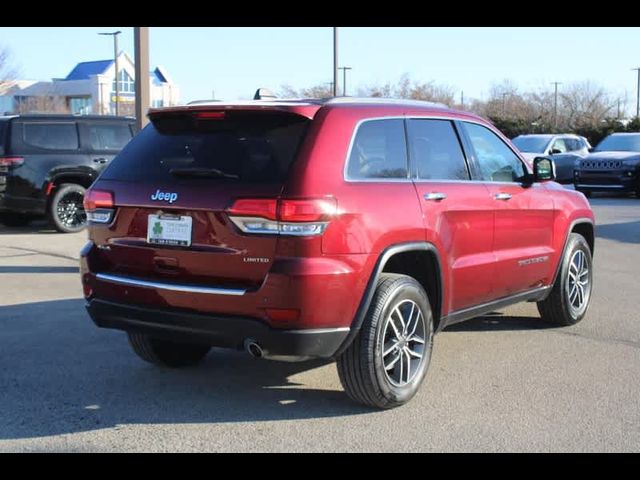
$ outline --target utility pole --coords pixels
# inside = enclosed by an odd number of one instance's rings
[[[461,91],[461,109],[464,109],[464,93],[465,92]]]
[[[635,68],[631,70],[634,70],[638,72],[637,89],[637,101],[636,114],[636,118],[640,117],[640,68]]]
[[[116,94],[115,103],[115,114],[119,116],[119,95],[118,60],[118,35],[122,33],[121,31],[117,31],[113,32],[107,32],[97,33],[100,35],[113,36],[114,42],[114,52],[115,74],[115,96]]]
[[[558,129],[557,128],[558,123],[557,110],[557,105],[558,89],[558,85],[563,84],[560,82],[553,82],[551,83],[555,86],[554,101],[554,128]]]
[[[620,98],[618,98],[617,101],[617,114],[616,119],[620,120]]]
[[[149,36],[148,27],[134,27],[135,73],[136,123],[139,131],[148,123],[147,114],[150,102],[149,61]]]
[[[505,118],[506,99],[506,97],[508,94],[509,93],[506,92],[502,93],[502,117]]]
[[[336,97],[337,95],[338,71],[338,27],[333,27],[333,96]]]
[[[346,71],[352,69],[352,67],[339,67],[339,70],[343,70],[343,96],[346,96]]]

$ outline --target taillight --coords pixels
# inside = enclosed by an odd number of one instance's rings
[[[22,157],[0,157],[0,166],[13,167],[19,166],[23,164],[24,162],[24,158]]]
[[[114,209],[114,203],[113,192],[89,189],[85,194],[83,202],[88,221],[94,223],[105,224],[110,223],[113,217]]]
[[[277,199],[237,199],[234,203],[227,211],[230,215],[235,215],[249,217],[258,217],[273,220],[277,220]]]
[[[309,236],[322,234],[332,217],[336,214],[337,208],[335,199],[327,198],[319,199],[238,199],[227,211],[230,219],[240,230],[246,233],[275,234],[302,236]]]

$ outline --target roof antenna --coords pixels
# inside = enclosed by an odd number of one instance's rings
[[[272,99],[276,99],[277,97],[274,93],[269,90],[265,88],[258,88],[256,91],[253,99],[256,100]]]

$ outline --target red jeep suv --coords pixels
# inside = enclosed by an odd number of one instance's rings
[[[252,356],[288,360],[336,358],[340,380],[351,399],[382,409],[404,404],[416,393],[428,369],[434,334],[447,326],[522,301],[537,302],[542,319],[557,325],[571,325],[583,319],[591,297],[594,218],[585,196],[554,183],[554,165],[549,158],[536,158],[530,166],[501,133],[481,117],[425,102],[371,99],[337,98],[326,100],[252,101],[230,104],[214,103],[150,110],[150,124],[123,149],[88,190],[85,200],[90,240],[81,252],[81,276],[89,314],[98,326],[126,330],[134,352],[148,362],[175,367],[196,364],[214,346],[247,350]]]

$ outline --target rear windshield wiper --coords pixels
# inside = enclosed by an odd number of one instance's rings
[[[182,176],[202,177],[217,178],[222,178],[239,179],[238,175],[226,173],[218,169],[212,168],[199,168],[194,167],[190,168],[174,168],[169,171],[171,175]]]

